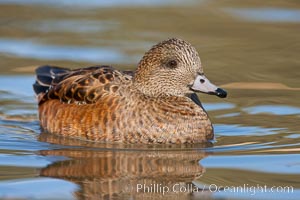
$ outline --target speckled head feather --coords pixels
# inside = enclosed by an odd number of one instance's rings
[[[133,143],[198,143],[213,139],[213,128],[208,116],[195,92],[214,94],[220,97],[226,97],[226,92],[210,83],[203,73],[199,56],[195,48],[185,41],[174,38],[159,43],[146,52],[135,72],[117,70],[109,66],[96,66],[73,70],[52,66],[42,66],[36,69],[36,81],[33,86],[39,102],[39,113],[40,125],[45,132],[95,141]]]
[[[134,83],[142,93],[152,96],[182,96],[192,92],[190,87],[198,73],[203,73],[200,59],[196,50],[192,45],[185,41],[177,38],[173,38],[168,40],[161,42],[154,46],[147,52],[139,63],[134,79]]]

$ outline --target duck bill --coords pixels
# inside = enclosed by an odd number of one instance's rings
[[[193,83],[191,87],[191,91],[192,90],[196,92],[200,92],[208,94],[215,95],[221,98],[225,98],[227,96],[227,92],[221,88],[219,88],[215,85],[213,84],[203,75],[198,74]]]

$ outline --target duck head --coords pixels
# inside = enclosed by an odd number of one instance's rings
[[[145,54],[141,60],[136,71],[133,82],[137,89],[146,95],[154,97],[165,96],[185,96],[195,92],[199,92],[216,95],[219,97],[224,98],[227,96],[227,92],[211,83],[204,74],[199,55],[196,49],[192,45],[185,41],[177,38],[173,38],[161,42],[155,45],[147,52]]]

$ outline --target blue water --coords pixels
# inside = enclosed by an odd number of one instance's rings
[[[220,163],[222,163],[222,168],[251,170],[254,171],[270,173],[277,173],[300,174],[300,155],[296,154],[288,154],[286,155],[250,155],[228,156],[217,156],[209,157],[200,162],[201,164],[209,168],[216,168],[220,167]],[[269,167],[272,166],[272,168]]]
[[[59,7],[63,6],[64,7],[72,6],[73,7],[85,8],[106,7],[128,7],[137,6],[135,7],[144,6],[162,6],[172,4],[189,4],[195,2],[194,0],[188,0],[184,1],[180,0],[167,0],[163,1],[155,0],[151,1],[143,0],[122,0],[124,1],[116,0],[105,1],[91,0],[87,1],[61,0],[41,1],[37,0],[30,0],[26,1],[18,0],[0,0],[0,4],[26,4],[41,5]]]
[[[49,60],[64,60],[94,62],[94,63],[105,62],[109,63],[112,62],[117,63],[126,60],[125,63],[132,62],[132,60],[117,49],[102,48],[96,47],[72,46],[67,46],[43,44],[33,40],[22,40],[10,39],[6,38],[4,39],[0,39],[1,46],[0,47],[0,53],[3,53],[23,58],[31,58]]]
[[[232,14],[237,17],[240,18],[252,21],[259,22],[271,22],[292,23],[299,23],[300,21],[300,10],[298,9],[288,9],[272,7],[268,7],[264,8],[226,8],[225,11]]]
[[[54,199],[52,200],[59,199],[72,199],[74,198],[72,194],[79,188],[73,183],[57,179],[45,178],[37,178],[35,179],[26,179],[16,180],[4,181],[0,182],[0,186],[1,196],[3,198],[7,197],[12,198],[20,198],[41,199]]]
[[[250,114],[255,114],[266,113],[274,115],[300,115],[300,109],[297,107],[290,106],[284,105],[278,105],[274,107],[273,105],[259,105],[261,106],[249,107],[243,109],[244,111],[249,113]]]

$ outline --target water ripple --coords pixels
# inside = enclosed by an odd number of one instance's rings
[[[265,22],[276,22],[287,23],[285,22],[299,23],[300,21],[300,11],[299,9],[295,9],[275,8],[226,8],[225,11],[238,17],[244,19],[252,21]]]
[[[275,115],[300,115],[300,108],[286,105],[260,105],[258,106],[248,107],[241,109],[244,111],[248,113],[253,115],[258,114],[266,114],[264,113]]]
[[[98,63],[108,62],[111,63],[121,63],[123,62],[127,63],[131,63],[135,60],[123,54],[120,50],[109,48],[104,48],[85,46],[70,46],[56,45],[42,44],[32,40],[3,39],[3,37],[0,41],[1,44],[0,49],[0,53],[12,55],[18,57],[27,58],[31,58],[45,60],[55,60],[78,61],[82,61]]]
[[[235,108],[235,104],[229,103],[203,103],[203,107],[208,111],[224,110],[229,109]]]
[[[38,20],[22,23],[22,26],[31,31],[34,30],[41,32],[63,32],[82,33],[87,34],[100,32],[117,29],[119,23],[111,21],[87,20],[59,20],[59,21],[52,19],[54,20],[41,20],[43,21]]]
[[[160,6],[174,4],[190,4],[196,1],[192,0],[188,0],[184,1],[180,0],[163,0],[165,1],[157,0],[148,1],[146,0],[115,0],[105,1],[93,0],[85,1],[63,0],[53,0],[49,1],[31,0],[25,0],[27,1],[19,0],[0,0],[0,4],[9,4],[30,5],[30,4],[37,5],[41,5],[59,7],[63,6],[66,7],[78,7],[82,8],[113,7],[126,7],[130,6],[131,7],[136,6],[134,7],[143,6]]]
[[[266,135],[275,134],[279,132],[279,131],[286,130],[283,128],[265,128],[257,126],[244,126],[236,124],[231,125],[229,124],[218,124],[214,126],[215,130],[216,134],[217,132],[217,136],[230,136],[253,135]]]
[[[47,199],[74,199],[72,194],[79,189],[77,185],[68,181],[50,178],[34,178],[30,179],[23,179],[8,181],[0,181],[0,197],[9,197],[9,199]]]
[[[201,164],[207,167],[211,168],[215,168],[220,167],[220,163],[222,163],[222,168],[239,169],[251,170],[260,171],[271,173],[278,173],[295,174],[300,173],[299,162],[295,162],[296,160],[300,160],[300,155],[296,154],[282,154],[280,155],[247,155],[225,156],[212,156],[205,159],[201,160]]]

